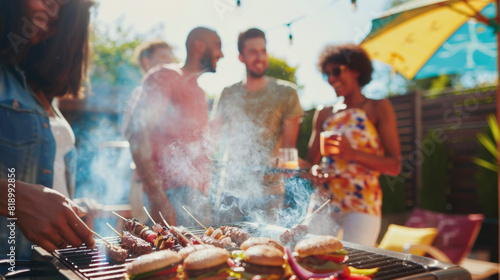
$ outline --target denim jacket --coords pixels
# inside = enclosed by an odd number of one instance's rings
[[[50,129],[49,116],[37,98],[35,94],[27,84],[23,72],[14,66],[0,64],[0,178],[7,178],[8,169],[15,168],[15,176],[16,180],[34,184],[39,184],[51,188],[53,184],[53,170],[56,147],[55,141]]]
[[[38,100],[35,94],[27,84],[23,72],[16,67],[0,64],[0,178],[4,179],[8,178],[9,169],[15,168],[15,180],[52,188],[53,184],[53,176],[54,160],[56,149],[56,143],[51,131],[48,114]],[[29,260],[31,255],[31,243],[24,237],[17,227],[15,246],[17,259]],[[7,244],[7,231],[1,230],[0,235],[0,256],[5,256],[9,251],[11,244]],[[0,217],[0,227],[4,230],[9,222],[4,217]]]

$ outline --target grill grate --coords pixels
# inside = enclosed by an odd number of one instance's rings
[[[424,273],[430,271],[427,266],[410,261],[375,253],[369,252],[347,247],[344,248],[349,252],[349,259],[347,263],[349,265],[361,269],[365,269],[379,267],[378,271],[373,279],[376,280],[393,279],[412,275],[420,273]]]
[[[375,275],[374,280],[394,279],[398,278],[407,279],[440,279],[442,275],[444,279],[470,279],[470,275],[463,269],[457,266],[411,255],[396,253],[384,250],[364,246],[347,242],[343,242],[346,249],[349,253],[348,265],[361,269],[378,267],[379,269]],[[124,279],[125,264],[114,264],[109,262],[106,258],[105,252],[101,252],[98,248],[92,250],[85,247],[75,248],[70,247],[66,249],[58,250],[54,253],[55,257],[73,271],[79,278],[87,280],[107,280]],[[242,223],[231,225],[241,228],[249,233],[253,236],[264,236],[276,239],[283,230],[282,228],[252,223]],[[119,237],[111,237],[105,239],[114,244],[119,244]],[[195,229],[190,230],[195,234],[203,234],[205,230]],[[126,260],[127,263],[132,261],[137,257],[133,256]],[[97,243],[103,243],[98,240]]]
[[[125,264],[115,264],[109,263],[105,256],[104,252],[100,252],[97,248],[92,250],[84,247],[78,248],[68,248],[57,251],[58,258],[81,275],[83,279],[96,280],[100,280],[123,279],[123,274],[125,271]],[[427,266],[410,261],[356,249],[345,247],[349,254],[349,258],[348,265],[361,269],[378,267],[379,271],[375,275],[374,280],[392,279],[428,272],[429,268]],[[126,262],[132,261],[136,258],[129,258]],[[115,240],[114,244],[119,244]]]
[[[124,272],[126,272],[125,264],[134,260],[137,257],[129,257],[125,263],[119,264],[110,263],[107,259],[105,251],[101,251],[98,246],[94,249],[89,249],[85,247],[73,248],[69,247],[66,249],[56,250],[55,255],[64,263],[75,271],[82,279],[95,280],[107,280],[124,279]],[[119,237],[113,237],[111,238],[106,238],[111,244],[119,244]]]

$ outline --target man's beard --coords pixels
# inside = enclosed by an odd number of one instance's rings
[[[203,73],[204,72],[210,72],[215,73],[216,71],[215,67],[212,63],[212,50],[207,48],[205,52],[200,60],[200,67]]]
[[[267,70],[267,69],[261,73],[260,73],[253,71],[247,67],[246,70],[248,75],[253,78],[259,78],[264,76]]]

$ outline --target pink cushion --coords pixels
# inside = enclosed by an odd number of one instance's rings
[[[407,227],[422,228],[434,227],[438,229],[438,234],[434,241],[433,246],[444,252],[450,259],[454,263],[458,263],[468,255],[478,235],[482,222],[484,219],[484,215],[480,214],[458,215],[440,213],[422,209],[414,208],[410,217],[405,224]]]

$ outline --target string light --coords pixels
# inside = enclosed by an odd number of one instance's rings
[[[289,33],[289,42],[291,46],[293,42],[293,36],[291,30],[291,23],[287,23],[286,25],[288,29]]]
[[[289,22],[285,24],[284,24],[287,28],[289,32],[289,42],[291,46],[293,42],[293,35],[291,29],[292,24],[299,21],[312,16],[315,14],[322,12],[323,12],[329,7],[339,1],[337,0],[332,0],[330,3],[325,6],[310,13],[306,14],[303,15],[293,19]],[[351,1],[356,2],[355,0],[351,0]]]
[[[285,26],[286,26],[289,32],[289,37],[288,35],[290,45],[292,45],[293,41],[293,35],[291,29],[292,24],[293,24],[306,18],[308,18],[318,13],[323,12],[328,8],[338,2],[340,0],[331,0],[328,4],[318,9],[307,14],[302,15],[293,19],[284,25]],[[239,11],[241,6],[241,0],[236,0],[236,10]],[[267,31],[273,30],[280,27],[283,27],[283,25],[279,25],[273,27],[266,30]],[[354,9],[356,6],[356,0],[351,0]]]

